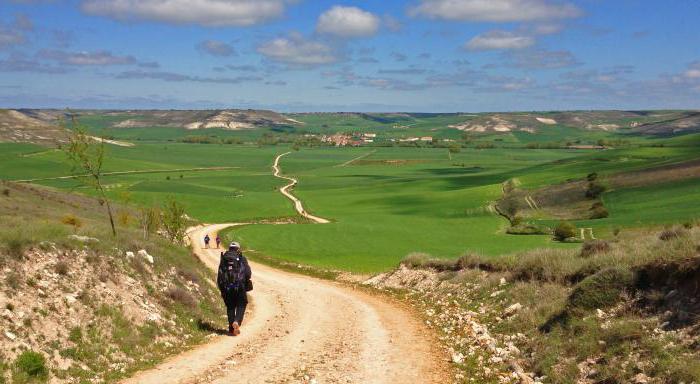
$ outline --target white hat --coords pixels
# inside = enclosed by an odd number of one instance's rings
[[[232,242],[231,244],[230,242],[229,249],[240,249],[240,244],[236,242]]]

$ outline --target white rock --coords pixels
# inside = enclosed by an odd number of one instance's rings
[[[12,341],[14,341],[17,337],[16,335],[11,332],[7,331],[4,332],[5,336]]]
[[[514,314],[522,309],[522,305],[519,303],[515,303],[506,308],[503,314],[503,315],[507,317],[512,315]]]
[[[70,235],[69,238],[76,240],[80,242],[86,243],[93,242],[99,242],[100,240],[96,238],[86,236],[74,235]]]
[[[462,364],[464,361],[464,355],[461,353],[456,353],[452,355],[452,362],[456,364]]]
[[[74,295],[70,295],[70,294],[65,296],[66,303],[69,305],[71,305],[77,301],[76,297]]]
[[[506,285],[507,282],[505,278],[502,277],[499,282],[499,286],[503,286]]]
[[[596,309],[596,316],[600,319],[601,319],[605,317],[605,312],[600,309]]]
[[[146,250],[144,250],[142,249],[137,252],[139,256],[145,259],[148,263],[152,264],[154,263],[154,259],[153,256],[149,255]]]
[[[129,251],[127,251],[126,254],[127,259],[132,259],[136,256],[135,255],[133,252]]]
[[[161,319],[161,318],[160,314],[156,313],[149,313],[147,317],[147,320],[150,321],[160,321]]]

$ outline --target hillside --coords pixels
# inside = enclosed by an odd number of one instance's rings
[[[192,130],[214,128],[228,129],[230,130],[249,129],[279,125],[293,125],[299,123],[276,112],[263,110],[244,110],[228,109],[226,110],[184,110],[180,111],[174,110],[167,111],[157,110],[150,111],[146,110],[114,111],[80,111],[79,115],[97,115],[109,120],[111,128],[169,127],[184,128]]]
[[[700,357],[698,350],[700,323],[699,291],[697,282],[700,277],[700,230],[695,222],[661,231],[652,230],[623,232],[611,240],[587,242],[579,250],[539,250],[493,258],[468,253],[458,260],[432,259],[426,254],[410,254],[396,270],[376,276],[364,284],[396,292],[422,308],[428,327],[440,333],[441,340],[450,346],[453,363],[462,370],[459,382],[542,383],[695,383],[700,381]]]
[[[138,226],[135,212],[123,205],[118,208],[118,238],[113,238],[108,228],[103,206],[93,199],[36,186],[2,183],[0,188],[0,326],[2,330],[0,348],[0,383],[10,378],[17,383],[43,381],[51,376],[51,383],[76,382],[112,382],[154,364],[186,347],[202,342],[220,316],[219,299],[210,281],[211,273],[183,247],[173,245],[155,233],[146,240]]]
[[[67,138],[63,129],[58,126],[58,115],[54,113],[38,111],[18,110],[0,110],[0,142],[26,142],[44,145],[55,145],[58,143],[66,142]]]

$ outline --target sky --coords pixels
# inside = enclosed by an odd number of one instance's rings
[[[463,112],[606,109],[700,109],[700,0],[431,0],[340,1],[323,0],[0,0],[0,108],[188,109],[261,108],[287,112],[331,111],[404,112]]]

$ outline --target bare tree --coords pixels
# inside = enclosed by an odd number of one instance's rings
[[[157,232],[160,225],[160,219],[161,213],[157,208],[151,207],[144,207],[139,210],[139,220],[141,228],[143,231],[144,240],[148,240],[151,234]]]
[[[86,128],[80,124],[74,114],[70,114],[70,122],[69,126],[64,122],[61,124],[67,129],[69,136],[67,145],[63,147],[63,151],[65,152],[72,164],[72,171],[75,178],[87,186],[94,188],[98,194],[101,202],[106,205],[107,210],[113,235],[116,236],[116,231],[112,209],[104,188],[102,181],[103,175],[103,168],[105,156],[105,144],[104,140],[90,136],[87,132]]]

